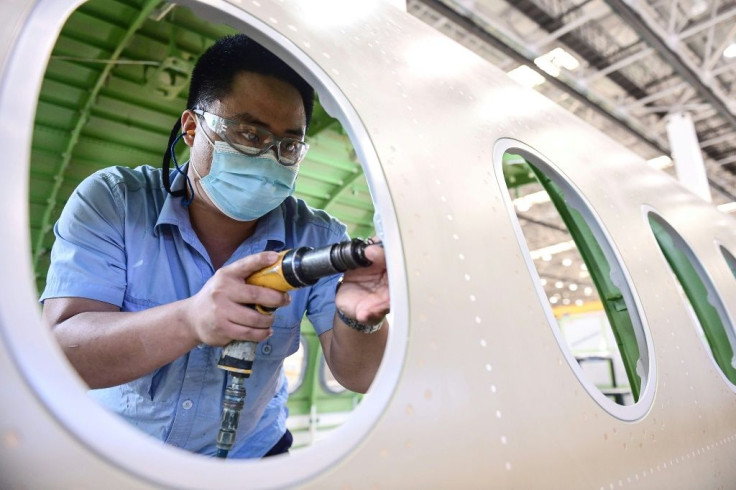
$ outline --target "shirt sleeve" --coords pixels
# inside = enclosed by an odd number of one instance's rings
[[[54,227],[55,240],[52,250],[46,287],[41,297],[42,302],[49,298],[64,297],[79,297],[101,301],[118,306],[122,305],[126,284],[126,263],[124,243],[124,197],[120,186],[112,182],[109,175],[99,172],[87,178],[80,184],[70,197]]]
[[[308,300],[307,315],[314,328],[318,336],[333,328],[333,323],[336,310],[335,301],[335,290],[341,275],[336,275],[320,279],[311,289]],[[350,240],[349,236],[344,225],[340,224],[339,230],[330,236],[333,238],[327,243],[330,244]]]

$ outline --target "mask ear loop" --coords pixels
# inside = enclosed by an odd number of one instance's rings
[[[180,132],[182,122],[178,119],[170,134],[170,137],[163,157],[162,166],[162,178],[165,189],[170,194],[175,197],[182,197],[182,205],[189,206],[193,200],[194,196],[194,190],[189,178],[180,166],[175,155],[175,147],[178,142],[185,134]],[[185,185],[184,189],[172,190],[170,178],[170,161],[173,159],[177,173],[185,176]],[[187,188],[190,192],[190,197],[187,197]]]
[[[194,198],[194,189],[188,176],[183,170],[179,164],[175,152],[175,147],[178,142],[182,139],[185,133],[184,133],[180,133],[171,145],[170,150],[171,157],[174,163],[177,173],[183,175],[185,179],[185,188],[190,190],[188,198],[187,193],[182,191],[182,198],[181,202],[186,208],[190,205]]]

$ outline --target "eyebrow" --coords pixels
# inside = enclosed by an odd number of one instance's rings
[[[270,131],[272,130],[271,126],[267,123],[257,118],[251,114],[246,112],[243,112],[228,118],[257,125],[269,130]],[[289,129],[285,130],[285,133],[291,135],[296,136],[301,138],[305,136],[305,131],[301,128],[296,129]]]

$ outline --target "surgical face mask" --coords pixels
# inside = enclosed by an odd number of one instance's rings
[[[215,206],[226,215],[235,220],[244,221],[256,220],[274,209],[293,193],[299,165],[288,167],[281,165],[272,151],[259,156],[250,156],[239,152],[223,141],[218,141],[214,143],[212,165],[209,174],[202,179],[194,165],[193,167],[204,191]]]

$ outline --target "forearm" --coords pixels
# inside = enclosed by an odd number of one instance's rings
[[[56,325],[53,331],[68,358],[77,371],[91,388],[102,388],[129,382],[174,360],[195,347],[199,343],[190,328],[186,326],[180,301],[139,312],[108,312],[92,311],[79,313]]]
[[[381,329],[371,334],[362,333],[347,326],[335,315],[329,346],[326,353],[328,363],[335,378],[345,387],[356,392],[365,393],[371,385],[382,359],[388,335],[389,325],[385,319]]]

